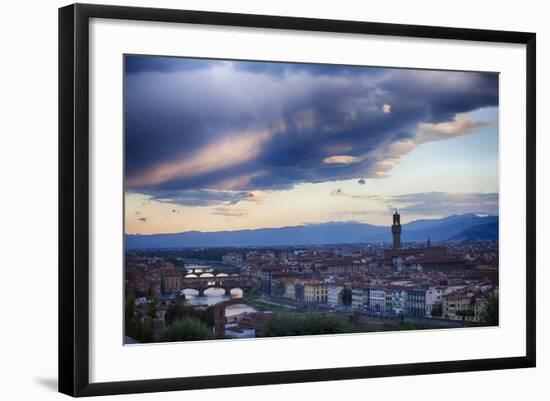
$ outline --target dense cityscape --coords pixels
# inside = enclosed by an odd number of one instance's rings
[[[455,328],[498,325],[498,241],[471,239],[439,241],[401,242],[402,229],[399,212],[395,211],[392,217],[392,243],[381,243],[255,247],[175,248],[127,250],[125,260],[126,303],[125,308],[125,344],[155,342],[245,338],[382,331]]]

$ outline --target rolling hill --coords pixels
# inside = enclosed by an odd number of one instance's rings
[[[297,226],[248,230],[208,232],[192,231],[169,234],[154,234],[150,235],[130,234],[125,236],[126,249],[169,248],[194,247],[224,247],[303,245],[347,243],[388,242],[392,240],[390,226],[379,226],[356,222],[329,222],[318,224],[309,224]],[[424,241],[429,237],[433,240],[441,240],[470,238],[488,239],[498,235],[498,216],[479,216],[475,214],[464,214],[451,216],[439,219],[419,220],[402,225],[402,241]]]
[[[452,240],[497,240],[499,232],[499,223],[500,222],[496,221],[491,223],[476,225],[468,228],[464,230],[452,237]]]

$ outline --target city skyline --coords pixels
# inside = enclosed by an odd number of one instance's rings
[[[384,68],[188,59],[147,56],[125,56],[125,233],[151,234],[190,231],[218,231],[290,226],[337,221],[355,221],[385,226],[395,207],[403,212],[402,222],[466,213],[498,215],[498,75],[492,73],[410,70]]]

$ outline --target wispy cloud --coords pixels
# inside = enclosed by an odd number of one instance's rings
[[[481,128],[497,124],[497,121],[493,120],[474,120],[470,119],[465,115],[461,114],[456,116],[453,121],[437,123],[420,123],[415,142],[419,144],[429,142],[448,139],[469,134],[470,134]]]
[[[330,195],[340,197],[344,197],[356,199],[361,200],[363,200],[380,201],[384,199],[381,196],[373,194],[352,194],[344,192],[342,189],[338,188],[330,192]]]
[[[404,213],[419,215],[438,215],[445,216],[453,214],[474,213],[497,215],[498,213],[499,198],[498,193],[457,193],[435,192],[426,192],[422,193],[413,193],[389,197],[386,201],[388,205],[388,209],[392,210],[396,208]]]
[[[331,215],[336,217],[349,216],[361,217],[365,217],[371,213],[372,213],[372,211],[366,210],[351,210],[347,211],[346,210],[342,211],[337,211],[331,212]]]
[[[213,210],[212,214],[224,216],[229,217],[242,217],[247,215],[248,211],[244,209],[240,208],[225,207],[221,206],[223,207],[215,207]]]
[[[235,205],[241,202],[260,202],[260,196],[253,193],[245,191],[229,191],[208,189],[186,190],[164,190],[147,190],[143,191],[146,195],[150,196],[150,200],[154,200],[158,202],[187,206],[200,206],[231,205]],[[179,210],[173,209],[172,213],[179,213]]]

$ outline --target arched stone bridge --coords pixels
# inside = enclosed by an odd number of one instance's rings
[[[254,283],[250,276],[228,276],[228,277],[186,278],[182,279],[182,290],[189,289],[193,289],[198,291],[199,295],[203,295],[205,290],[212,288],[223,288],[228,296],[232,288],[248,289],[254,287]]]

